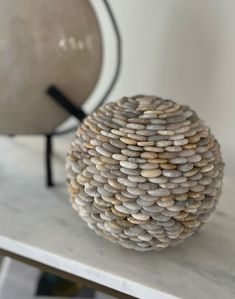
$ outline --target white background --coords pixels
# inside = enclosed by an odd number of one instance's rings
[[[221,144],[226,164],[226,172],[231,174],[235,168],[234,154],[235,144],[235,44],[235,2],[231,0],[126,0],[108,0],[116,17],[121,33],[123,41],[123,62],[121,74],[118,82],[108,100],[115,100],[123,96],[138,94],[153,94],[171,99],[191,106],[206,123],[211,127],[212,131]],[[101,1],[92,1],[97,11],[104,38],[105,56],[102,79],[91,97],[87,106],[88,110],[99,98],[112,74],[115,62],[115,40],[109,20]]]

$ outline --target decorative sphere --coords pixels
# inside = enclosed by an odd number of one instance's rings
[[[174,246],[195,233],[207,221],[215,207],[221,193],[221,189],[224,165],[222,159],[219,144],[208,128],[189,107],[167,100],[152,96],[136,96],[123,98],[115,102],[109,102],[87,117],[76,133],[76,137],[69,150],[67,160],[67,174],[69,191],[73,207],[78,212],[79,216],[87,222],[88,226],[104,237],[125,247],[142,251],[157,250]]]

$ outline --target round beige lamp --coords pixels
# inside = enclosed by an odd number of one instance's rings
[[[102,51],[101,35],[97,20],[89,1],[85,0],[39,0],[35,1],[27,0],[9,0],[0,2],[0,49],[1,53],[0,70],[1,97],[0,102],[0,134],[49,134],[69,116],[67,112],[50,99],[45,91],[50,84],[56,85],[67,95],[73,99],[74,103],[78,108],[86,100],[96,84],[101,69]]]
[[[0,84],[1,88],[0,109],[0,135],[41,134],[46,135],[47,186],[52,185],[51,162],[51,137],[57,127],[70,116],[68,110],[48,96],[47,91],[50,85],[56,86],[67,98],[72,98],[73,107],[78,109],[85,102],[97,83],[101,71],[102,59],[102,45],[101,34],[97,19],[90,2],[86,0],[39,0],[35,1],[29,0],[8,0],[0,3],[0,51],[1,55],[0,66]]]

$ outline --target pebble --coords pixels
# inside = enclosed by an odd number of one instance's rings
[[[188,143],[188,140],[186,139],[179,139],[181,140],[177,140],[173,141],[174,146],[182,146]]]
[[[126,144],[131,145],[136,145],[137,143],[137,141],[136,140],[125,137],[121,137],[120,140],[121,141]]]
[[[171,163],[162,163],[164,164],[160,164],[160,166],[162,169],[166,169],[170,170],[171,169],[175,169],[176,167],[176,165]]]
[[[156,135],[156,131],[152,130],[137,130],[136,133],[138,135],[145,136],[149,136]]]
[[[167,178],[163,176],[158,176],[160,177],[148,178],[149,183],[150,182],[160,184],[161,183],[165,183],[169,180]]]
[[[166,150],[169,152],[180,152],[182,149],[182,147],[176,146],[170,146],[166,147]]]
[[[201,161],[202,157],[198,154],[194,154],[196,155],[193,155],[187,158],[188,162],[196,163],[197,162]]]
[[[141,152],[142,150],[142,148],[138,146],[132,145],[128,145],[127,148],[134,151]]]
[[[120,149],[123,149],[127,146],[119,140],[115,139],[110,139],[109,143],[110,141],[110,145],[111,144],[116,147]]]
[[[162,125],[158,124],[150,124],[146,126],[146,129],[149,130],[164,130],[166,127]]]
[[[107,157],[111,157],[112,155],[112,153],[111,153],[107,150],[100,146],[96,146],[95,148],[98,153],[102,155]]]
[[[120,183],[122,185],[129,187],[136,187],[137,185],[137,183],[129,181],[126,177],[118,177],[117,179],[118,183]],[[125,191],[125,188],[124,189]]]
[[[118,153],[121,151],[116,147],[114,146],[109,143],[103,143],[103,148],[104,148],[108,151],[112,153]]]
[[[154,141],[139,141],[141,142],[137,142],[138,147],[139,146],[144,146],[142,147],[147,146],[153,146],[154,145]]]
[[[188,157],[192,156],[196,153],[195,150],[191,149],[192,150],[188,149],[190,150],[182,150],[179,154],[180,157]]]
[[[184,157],[176,157],[178,158],[174,158],[169,160],[171,162],[169,163],[176,164],[183,164],[187,162],[187,159]]]
[[[156,144],[157,147],[166,147],[172,145],[172,141],[166,140],[159,140],[161,141],[157,141]]]
[[[121,152],[122,154],[128,157],[136,157],[140,156],[140,153],[135,151],[132,151],[128,149],[122,149]]]
[[[150,122],[152,124],[160,125],[161,124],[166,124],[166,120],[162,119],[154,118],[155,119],[151,119]]]
[[[119,181],[120,178],[117,178],[117,180],[113,179],[108,179],[108,184],[114,188],[118,190],[124,190],[126,189],[124,184],[124,187],[123,184],[120,182]]]
[[[129,158],[125,155],[119,154],[113,154],[112,157],[114,160],[123,161],[125,161]]]
[[[127,192],[129,192],[131,194],[139,196],[140,195],[144,195],[146,193],[145,190],[140,189],[132,187],[127,187]]]
[[[145,169],[141,171],[141,176],[148,178],[152,178],[157,177],[161,175],[161,170],[159,169]]]
[[[147,142],[146,140],[147,140],[145,136],[141,136],[136,134],[131,133],[133,134],[127,134],[127,138],[128,137],[137,141],[138,141],[137,144],[139,146],[138,142],[142,141],[143,143],[144,141]]]
[[[135,163],[128,161],[120,161],[120,165],[125,168],[131,169],[135,169],[138,168],[138,165]]]
[[[187,172],[193,169],[194,165],[191,163],[188,163],[184,164],[178,165],[177,169],[182,172]]]
[[[159,189],[149,190],[148,189],[148,194],[152,196],[165,196],[170,195],[170,191],[169,189],[157,188]]]
[[[130,213],[129,209],[128,209],[123,205],[115,205],[115,209],[119,212],[127,214],[130,214],[129,211]]]
[[[133,123],[129,123],[126,125],[127,127],[128,128],[136,130],[141,130],[145,129],[145,126],[141,124]]]
[[[132,217],[136,219],[141,221],[145,221],[149,219],[149,216],[145,215],[141,213],[136,213],[132,214]]]
[[[176,195],[180,194],[183,194],[188,192],[189,188],[185,187],[179,187],[177,188],[171,189],[171,192],[174,194],[178,194]]]
[[[175,134],[177,135],[169,136],[168,139],[172,141],[181,140],[185,138],[185,135],[181,134]]]
[[[133,176],[129,175],[128,178],[128,180],[133,181],[131,182],[142,183],[147,181],[147,179],[141,176]]]
[[[141,158],[148,159],[155,159],[157,157],[157,153],[153,152],[142,152],[140,155]]]
[[[162,172],[164,176],[171,178],[176,178],[181,176],[181,172],[177,170],[163,170]]]
[[[163,135],[170,136],[175,134],[174,131],[170,130],[158,130],[157,133],[161,135]]]
[[[138,170],[134,169],[127,168],[123,167],[122,168],[121,166],[120,171],[125,174],[134,176],[134,175],[138,176],[140,174]]]

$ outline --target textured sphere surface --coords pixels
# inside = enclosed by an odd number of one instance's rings
[[[133,248],[140,251],[157,250],[174,246],[193,234],[207,221],[215,207],[221,193],[221,189],[224,165],[221,156],[219,144],[208,128],[188,106],[184,106],[171,101],[152,96],[124,97],[118,101],[106,104],[86,118],[84,122],[77,131],[76,137],[69,150],[66,164],[69,192],[73,207],[87,224],[100,235],[127,248]]]
[[[102,44],[100,28],[89,0],[9,0],[0,2],[0,84],[1,88],[0,109],[0,134],[27,134],[50,133],[70,115],[51,99],[46,93],[48,86],[52,84],[57,86],[66,95],[71,98],[78,107],[86,100],[92,91],[99,77],[102,59]]]

